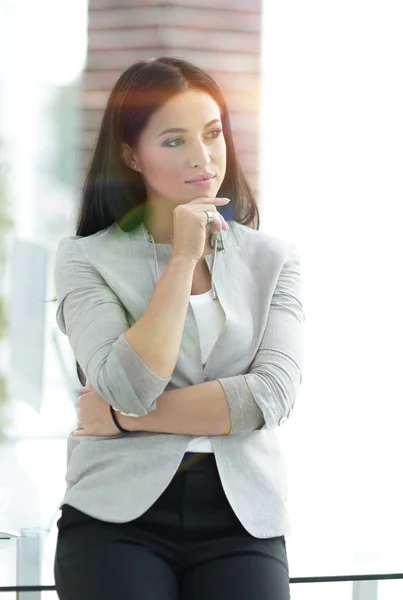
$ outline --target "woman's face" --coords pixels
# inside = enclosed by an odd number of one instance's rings
[[[215,197],[224,179],[226,167],[226,146],[223,134],[219,107],[209,94],[199,90],[189,90],[172,98],[153,114],[147,126],[140,136],[138,145],[134,152],[134,157],[138,170],[144,178],[149,200],[163,199],[171,201],[175,204],[182,204],[198,197]]]

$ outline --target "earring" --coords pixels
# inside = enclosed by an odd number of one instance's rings
[[[133,161],[132,164],[133,169],[137,169],[137,165],[136,162]]]

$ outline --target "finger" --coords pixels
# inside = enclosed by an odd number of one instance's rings
[[[199,215],[203,222],[206,228],[210,226],[212,232],[215,227],[217,228],[221,222],[219,218],[218,213],[216,207],[206,208],[201,209]],[[209,223],[209,218],[213,218]]]
[[[221,220],[222,225],[222,229],[228,230],[229,229],[229,225],[228,224],[224,218],[220,213],[217,213]]]
[[[210,202],[216,205],[223,205],[228,204],[231,200],[228,198],[212,198],[210,199],[205,199],[208,201],[212,201]]]
[[[211,224],[211,232],[215,234],[220,232],[224,229],[228,229],[229,227],[224,219],[221,214],[217,212],[214,216],[212,221]]]
[[[215,206],[211,206],[201,205],[201,211],[205,214],[207,210],[213,213],[213,220],[210,224],[211,228],[211,231],[215,233],[219,232],[223,229],[228,230],[229,226],[222,215],[220,214]],[[208,225],[206,222],[206,226]]]
[[[213,197],[209,198],[200,196],[195,198],[188,202],[188,204],[198,204],[219,205],[224,205],[228,204],[231,200],[228,198],[221,198]]]
[[[81,389],[82,394],[84,394],[94,390],[94,388],[90,385],[83,387]]]

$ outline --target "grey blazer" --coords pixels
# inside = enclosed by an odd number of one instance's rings
[[[215,254],[204,257],[213,275],[213,288],[226,316],[225,325],[204,367],[202,363],[196,322],[190,301],[177,363],[171,378],[164,379],[154,374],[128,344],[123,334],[142,315],[149,303],[159,275],[168,263],[172,250],[170,245],[156,244],[143,225],[127,234],[116,225],[88,237],[66,237],[61,240],[56,256],[55,279],[58,301],[57,322],[62,332],[67,334],[74,354],[92,386],[112,405],[125,412],[144,415],[156,408],[157,398],[166,390],[218,380],[223,388],[229,405],[232,426],[229,435],[210,436],[223,487],[229,502],[244,527],[255,537],[266,538],[289,533],[289,518],[285,503],[287,492],[286,469],[275,430],[290,417],[301,380],[304,311],[301,302],[300,265],[296,247],[272,235],[229,221],[230,229],[219,234],[220,246],[215,245]],[[151,506],[171,481],[181,461],[191,436],[148,432],[134,432],[113,437],[68,437],[67,489],[63,501],[96,518],[112,522],[124,522],[137,518]]]

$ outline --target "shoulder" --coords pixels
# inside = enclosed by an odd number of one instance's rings
[[[83,238],[76,236],[66,236],[61,239],[57,248],[56,255],[56,260],[64,259],[68,258],[73,255],[79,253],[80,246],[79,243]]]
[[[76,289],[81,286],[98,285],[101,281],[101,275],[96,265],[101,255],[104,261],[107,247],[106,243],[110,236],[109,230],[107,229],[87,237],[78,236],[66,236],[61,239],[56,251],[54,263],[54,279],[57,291],[59,297],[62,297],[72,290]]]
[[[66,236],[61,239],[57,248],[56,255],[56,265],[66,261],[78,261],[87,262],[93,252],[107,241],[112,236],[111,227],[89,236],[84,237],[80,236]]]
[[[244,255],[248,255],[254,258],[267,259],[283,264],[288,260],[292,259],[298,256],[298,251],[295,244],[284,238],[268,232],[257,230],[234,221],[230,221],[229,224],[233,233],[237,244],[240,250]]]
[[[55,256],[53,276],[58,300],[60,304],[68,294],[73,291],[103,287],[106,285],[99,264],[105,263],[105,253],[109,252],[106,242],[111,238],[108,229],[106,229],[90,236],[66,236],[61,239],[57,248]]]

